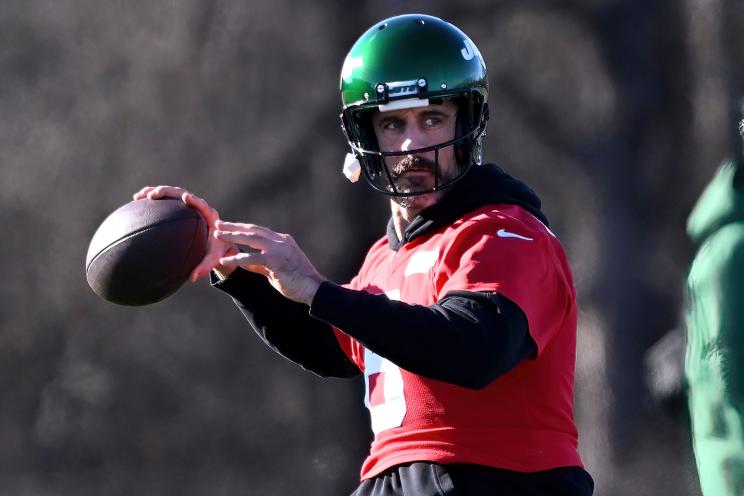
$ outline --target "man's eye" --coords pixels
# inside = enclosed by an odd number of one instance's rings
[[[384,129],[393,130],[398,129],[402,127],[402,122],[397,120],[388,120],[382,123],[383,130]]]
[[[436,117],[430,117],[426,119],[425,118],[424,124],[429,127],[436,126],[440,124],[441,124],[442,120],[440,118]]]

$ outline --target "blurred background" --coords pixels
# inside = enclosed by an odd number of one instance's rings
[[[738,0],[511,0],[407,1],[401,0],[296,2],[289,0],[1,0],[0,7],[0,221],[4,228],[0,294],[0,495],[343,495],[352,492],[371,436],[359,381],[322,380],[279,358],[258,341],[229,300],[202,281],[151,307],[121,308],[97,298],[85,283],[84,263],[88,242],[100,221],[144,185],[178,184],[206,198],[227,220],[249,221],[292,233],[321,271],[339,283],[351,278],[369,245],[383,233],[388,211],[387,201],[360,184],[349,185],[339,172],[346,149],[339,127],[338,77],[345,53],[367,26],[399,13],[424,12],[449,19],[472,37],[486,59],[491,86],[486,158],[529,182],[541,196],[555,233],[562,239],[574,269],[581,307],[576,385],[576,411],[582,454],[600,495],[698,495],[684,401],[673,372],[682,352],[673,345],[648,352],[663,336],[678,337],[685,272],[694,250],[683,230],[687,214],[721,159],[739,153],[737,100],[744,92],[744,3]]]

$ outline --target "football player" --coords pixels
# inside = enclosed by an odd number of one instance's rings
[[[318,272],[291,237],[254,224],[220,222],[218,213],[204,201],[177,187],[145,187],[135,198],[175,196],[200,209],[213,228],[209,253],[192,275],[193,281],[210,273],[213,285],[231,296],[262,340],[282,355],[320,376],[350,377],[364,375],[373,439],[355,496],[412,495],[591,495],[594,485],[579,456],[573,413],[573,394],[577,312],[571,272],[559,240],[550,231],[538,197],[529,187],[492,164],[482,163],[482,142],[488,118],[488,83],[484,60],[474,43],[453,24],[425,15],[402,15],[378,22],[359,38],[346,57],[341,74],[342,124],[350,149],[343,171],[353,181],[361,175],[372,188],[390,197],[391,214],[386,233],[370,249],[356,277],[346,285],[336,285]]]
[[[688,271],[685,306],[686,314],[686,346],[685,375],[694,453],[702,495],[707,496],[739,496],[744,494],[744,307],[742,301],[744,294],[744,159],[740,157],[725,159],[695,204],[687,223],[687,233],[698,249]],[[744,118],[739,125],[739,131],[744,139]],[[744,115],[744,100],[741,109]]]

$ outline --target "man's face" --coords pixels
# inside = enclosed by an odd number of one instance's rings
[[[375,113],[372,122],[380,150],[384,152],[413,150],[427,147],[451,140],[455,137],[457,105],[447,100],[440,104],[433,104],[423,107]],[[402,192],[431,189],[435,184],[435,150],[419,154],[385,157],[385,161],[393,176],[396,188]],[[453,145],[439,150],[439,183],[444,183],[456,176],[457,168]],[[436,203],[441,196],[441,191],[408,197],[395,197],[394,201],[405,208],[423,209]]]

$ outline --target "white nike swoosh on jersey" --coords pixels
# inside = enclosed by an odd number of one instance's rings
[[[529,241],[533,241],[533,238],[526,237],[512,232],[506,231],[506,230],[502,228],[497,231],[497,235],[500,237],[505,238],[516,238]]]

